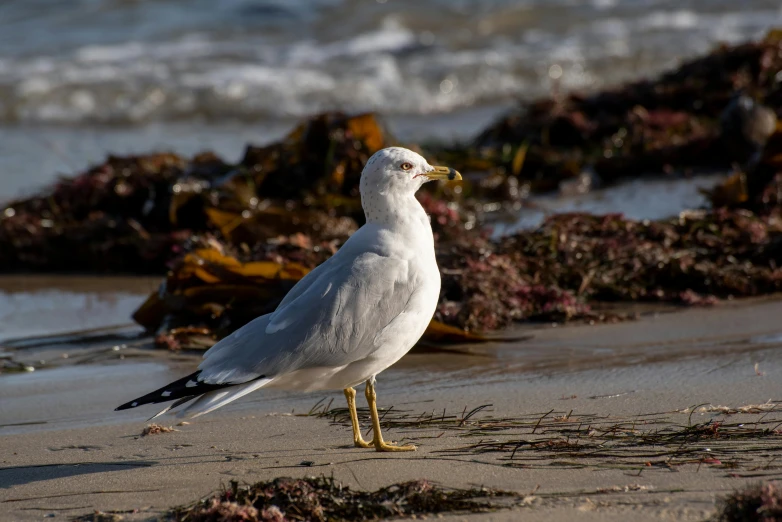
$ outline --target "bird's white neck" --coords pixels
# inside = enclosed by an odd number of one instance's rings
[[[403,230],[411,227],[415,230],[426,229],[431,236],[431,227],[429,219],[421,205],[412,193],[386,193],[381,191],[365,193],[362,190],[362,206],[364,210],[367,222],[394,230]]]
[[[406,221],[424,211],[421,206],[412,194],[387,193],[383,192],[371,192],[368,194],[362,192],[362,204],[367,222],[387,227],[392,226],[402,221]]]

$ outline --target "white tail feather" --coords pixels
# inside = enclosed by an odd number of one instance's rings
[[[157,413],[153,416],[146,420],[148,422],[166,413],[173,408],[174,403],[172,403],[162,410]]]
[[[260,379],[223,390],[217,390],[206,393],[200,397],[192,404],[178,413],[177,417],[194,418],[200,416],[215,410],[268,384],[273,379]]]

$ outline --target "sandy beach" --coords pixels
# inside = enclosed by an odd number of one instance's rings
[[[420,448],[413,454],[380,454],[351,447],[349,424],[307,412],[344,408],[342,394],[259,392],[181,427],[170,417],[159,422],[178,431],[140,437],[153,408],[128,415],[111,411],[120,402],[183,375],[196,365],[198,356],[127,347],[94,363],[72,365],[0,378],[0,459],[0,520],[65,520],[95,511],[121,511],[126,520],[155,518],[173,506],[191,503],[234,480],[245,484],[278,477],[331,476],[354,489],[371,490],[405,480],[426,479],[451,487],[487,486],[519,493],[512,509],[479,515],[448,515],[451,519],[504,520],[627,520],[702,520],[714,512],[715,498],[749,482],[782,477],[778,424],[782,422],[782,397],[779,385],[782,368],[782,300],[742,301],[673,313],[645,313],[639,321],[607,325],[541,326],[515,330],[523,340],[472,347],[471,354],[413,353],[379,377],[379,403],[385,408],[386,438],[414,442]],[[678,449],[667,443],[622,445],[622,440],[641,440],[643,434],[664,433],[722,422],[725,437],[683,439]],[[557,455],[555,445],[566,438],[589,444],[589,437],[599,437],[601,451]],[[770,435],[735,439],[733,433],[754,423],[771,430]],[[18,350],[19,359],[38,357],[40,348]],[[483,404],[488,406],[465,421],[466,413]],[[70,357],[78,359],[79,349],[69,345]]]

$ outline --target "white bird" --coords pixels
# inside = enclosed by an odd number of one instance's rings
[[[359,191],[367,222],[346,241],[336,254],[302,278],[285,297],[274,312],[257,318],[220,341],[207,351],[197,371],[158,390],[122,405],[117,410],[133,408],[146,404],[176,401],[157,416],[194,399],[178,416],[195,417],[210,412],[260,388],[277,388],[297,390],[343,390],[350,410],[355,446],[364,448],[373,447],[378,451],[415,451],[414,445],[396,446],[383,441],[376,405],[375,377],[406,354],[422,336],[434,313],[438,301],[441,282],[429,218],[415,196],[417,190],[429,180],[461,180],[461,175],[451,168],[430,166],[422,156],[406,149],[393,146],[379,151],[369,159],[362,172]],[[364,442],[359,429],[354,386],[366,381],[365,395],[369,405],[373,429],[372,443]]]

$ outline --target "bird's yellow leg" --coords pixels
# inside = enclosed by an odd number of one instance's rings
[[[355,447],[366,448],[374,447],[373,445],[363,440],[359,426],[355,399],[356,395],[356,390],[350,387],[343,390],[345,396],[347,400],[349,410],[352,424],[354,443]]]
[[[413,451],[417,450],[415,445],[410,445],[398,446],[386,443],[382,437],[379,418],[376,405],[376,394],[372,380],[366,380],[365,395],[369,405],[373,429],[373,439],[372,443],[377,451],[382,452]]]

